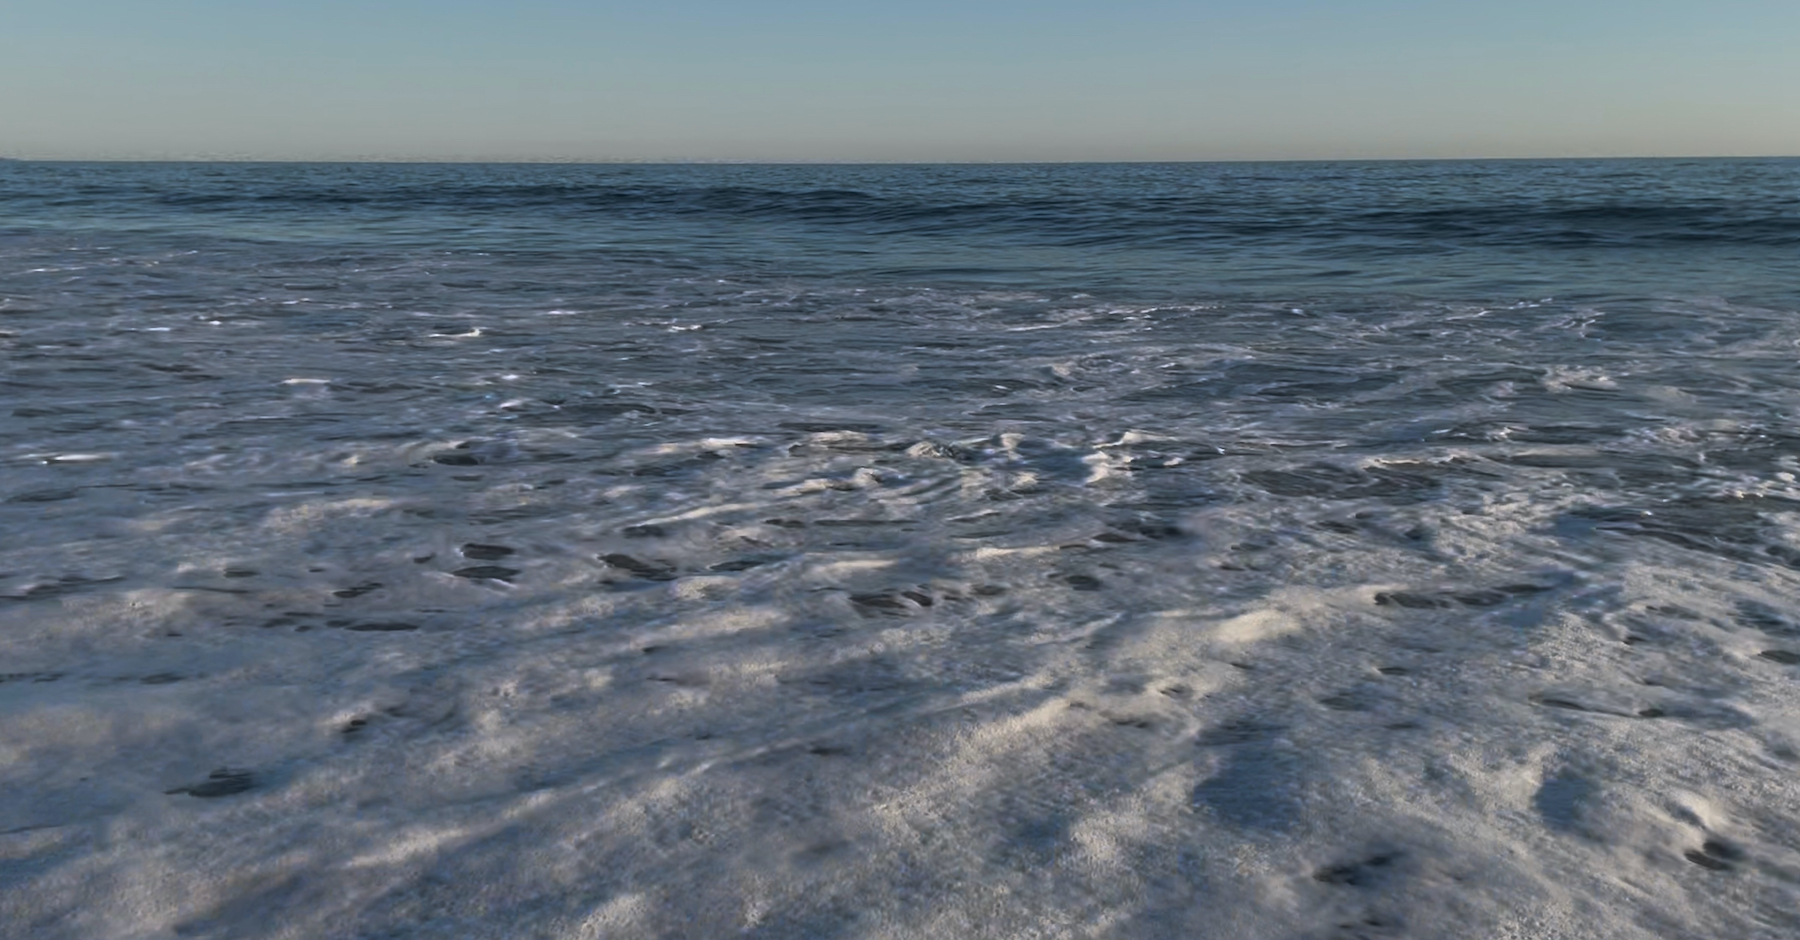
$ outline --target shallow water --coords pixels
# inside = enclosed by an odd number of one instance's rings
[[[0,919],[40,936],[1434,936],[1788,936],[1796,928],[1800,515],[1795,363],[1800,336],[1800,160],[1011,167],[589,167],[0,164],[0,461]]]

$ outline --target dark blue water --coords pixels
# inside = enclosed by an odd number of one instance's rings
[[[137,248],[204,245],[213,250],[345,250],[406,258],[409,252],[499,253],[519,271],[573,288],[622,265],[716,276],[805,279],[809,283],[1100,291],[1113,300],[1266,300],[1390,297],[1493,303],[1544,297],[1620,301],[1702,296],[1793,305],[1795,252],[1800,249],[1800,159],[976,166],[684,166],[80,164],[10,164],[0,169],[0,223],[12,238],[103,237]]]
[[[1129,429],[1302,440],[1379,452],[1397,441],[1518,441],[1612,446],[1697,421],[1731,420],[1737,436],[1784,433],[1800,290],[1800,160],[1741,160],[966,166],[651,166],[0,164],[0,316],[10,345],[8,387],[19,402],[10,436],[30,449],[105,449],[119,427],[105,409],[271,408],[304,425],[282,381],[313,376],[333,390],[358,389],[334,434],[403,434],[427,412],[444,432],[480,436],[524,421],[515,413],[476,414],[456,403],[495,374],[511,375],[505,397],[563,417],[579,405],[667,419],[618,427],[618,434],[766,434],[794,411],[845,409],[892,420],[894,433],[985,437],[1023,423],[1107,441]],[[51,418],[78,401],[87,419]]]

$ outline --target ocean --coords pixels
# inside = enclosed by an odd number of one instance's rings
[[[0,163],[0,936],[63,937],[1791,937],[1800,931],[1800,368],[1800,159],[904,166]]]

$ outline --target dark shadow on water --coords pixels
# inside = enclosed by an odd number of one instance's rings
[[[1294,756],[1265,745],[1249,745],[1234,753],[1218,773],[1199,784],[1193,792],[1192,801],[1198,807],[1204,808],[1226,823],[1245,828],[1279,830],[1288,828],[1304,809],[1298,794],[1299,773]]]
[[[1547,825],[1557,830],[1570,830],[1576,827],[1584,804],[1595,794],[1596,788],[1592,782],[1582,778],[1571,776],[1545,778],[1533,798],[1534,807]]]

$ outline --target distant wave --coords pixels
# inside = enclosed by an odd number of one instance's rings
[[[498,253],[566,260],[590,274],[642,280],[642,264],[682,276],[820,280],[840,286],[887,283],[1100,293],[1112,299],[1156,302],[1229,298],[1279,301],[1370,296],[1501,304],[1547,296],[1601,298],[1713,297],[1786,308],[1800,302],[1792,270],[1800,240],[1800,160],[985,166],[597,166],[308,164],[17,164],[0,171],[0,216],[14,233],[101,235],[110,245],[162,245],[170,250],[259,251],[278,242],[377,256],[389,251]]]
[[[166,213],[292,215],[343,212],[352,217],[412,213],[635,221],[688,220],[790,224],[882,236],[995,237],[1062,246],[1200,247],[1230,242],[1274,240],[1329,244],[1383,254],[1398,246],[1663,247],[1705,243],[1800,247],[1800,198],[1739,200],[1621,199],[1578,201],[1520,190],[1511,199],[1443,202],[1400,193],[1388,205],[1370,205],[1369,195],[1282,187],[1254,181],[1236,188],[1211,185],[1190,194],[1129,195],[1115,190],[1091,194],[1007,194],[1002,198],[945,200],[851,189],[637,183],[602,181],[441,184],[353,182],[345,185],[197,185],[150,192],[131,185],[90,185],[40,198],[59,208],[132,207]],[[29,195],[7,192],[7,202]]]

